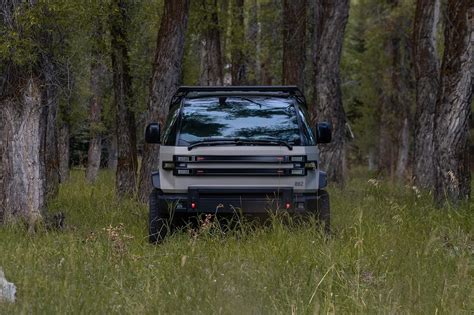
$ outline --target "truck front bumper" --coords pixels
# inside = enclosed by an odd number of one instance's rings
[[[319,197],[317,193],[294,193],[292,188],[288,187],[284,187],[276,189],[252,188],[206,188],[200,187],[198,188],[189,188],[188,193],[180,194],[176,194],[162,193],[158,195],[158,200],[160,208],[179,214],[188,214],[193,215],[202,213],[227,214],[263,215],[280,211],[285,211],[289,213],[301,214],[314,213],[318,208],[318,201]]]

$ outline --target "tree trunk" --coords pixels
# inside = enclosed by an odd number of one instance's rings
[[[116,113],[116,126],[118,157],[116,176],[116,190],[119,197],[130,196],[134,194],[136,187],[137,165],[136,131],[135,120],[132,103],[133,102],[131,81],[129,63],[129,42],[127,36],[127,28],[129,27],[128,6],[128,0],[114,0],[112,4],[111,12],[111,42],[114,94],[114,98]]]
[[[261,2],[261,13],[260,17],[261,21],[262,34],[268,34],[261,37],[261,41],[262,59],[260,68],[261,76],[260,84],[267,85],[281,84],[281,71],[283,67],[280,62],[283,58],[279,54],[282,50],[282,42],[283,44],[282,36],[281,23],[275,23],[275,21],[281,21],[283,8],[282,0],[273,0],[265,2]]]
[[[232,16],[231,5],[231,0],[219,0],[219,17],[221,17],[220,23],[221,37],[221,48],[223,68],[223,85],[231,85],[231,57],[228,53],[231,41],[231,37],[230,34],[232,25],[231,14]]]
[[[189,0],[166,0],[157,40],[156,52],[154,60],[154,65],[153,74],[150,87],[150,98],[148,106],[148,118],[147,123],[154,122],[159,122],[163,125],[167,116],[172,97],[179,86],[181,78],[182,68],[182,63],[184,52],[184,40],[188,22],[189,4]],[[139,196],[142,201],[147,200],[152,189],[151,182],[151,173],[158,168],[159,145],[155,145],[145,144],[139,182]]]
[[[444,35],[445,39],[445,47],[441,71],[440,92],[436,107],[435,138],[435,154],[436,183],[434,197],[439,206],[447,200],[456,204],[461,201],[466,200],[470,197],[471,174],[469,168],[469,148],[468,144],[469,126],[469,117],[471,113],[472,87],[472,80],[471,65],[473,56],[471,42],[474,7],[471,1],[448,0]]]
[[[261,80],[261,39],[260,6],[260,2],[257,0],[253,0],[251,6],[249,19],[247,33],[247,39],[249,43],[250,54],[248,60],[250,66],[248,70],[248,80],[250,85],[256,85],[260,84]]]
[[[204,29],[201,37],[201,56],[200,85],[206,86],[219,85],[223,85],[223,70],[221,48],[221,38],[217,10],[217,0],[201,0],[201,5],[205,15],[204,18]]]
[[[111,134],[107,142],[107,148],[108,158],[107,165],[108,169],[114,171],[112,172],[116,172],[117,168],[117,139],[115,134]]]
[[[396,176],[399,181],[402,181],[405,177],[408,163],[409,155],[409,121],[408,117],[404,117],[402,126],[399,135],[398,158],[396,172]]]
[[[414,59],[416,83],[416,106],[414,156],[414,174],[415,184],[421,188],[430,189],[434,188],[435,173],[434,160],[434,119],[436,105],[437,93],[439,89],[439,64],[436,47],[436,42],[437,26],[439,18],[440,0],[418,0],[416,10],[414,28]]]
[[[45,169],[46,180],[42,181],[45,186],[46,195],[45,199],[48,200],[56,196],[59,190],[59,184],[60,180],[59,171],[58,131],[57,121],[58,107],[58,97],[57,82],[55,82],[54,75],[58,70],[56,66],[53,62],[51,56],[44,56],[42,64],[42,71],[45,79],[45,83],[42,87],[42,100],[43,104],[42,109],[42,120],[46,123],[41,125],[41,153],[44,163],[42,164]],[[53,39],[47,39],[51,41]]]
[[[231,71],[232,85],[242,85],[246,84],[247,80],[247,69],[246,58],[244,49],[245,35],[244,12],[244,0],[233,0],[232,5],[232,17],[233,15],[231,34]]]
[[[283,5],[283,85],[297,85],[302,91],[304,88],[304,71],[305,61],[306,21],[306,0],[284,0]]]
[[[401,39],[398,49],[395,53],[395,55],[393,67],[395,71],[392,72],[392,84],[394,88],[395,94],[393,97],[395,106],[393,112],[397,120],[395,132],[398,152],[397,153],[397,163],[395,171],[395,175],[398,181],[401,182],[407,178],[410,147],[410,131],[411,123],[410,116],[412,100],[411,97],[410,86],[414,85],[412,81],[411,62],[410,57],[412,54],[409,45],[406,40]],[[400,27],[398,28],[402,29],[403,20],[399,21]]]
[[[58,144],[59,156],[59,168],[60,182],[62,183],[66,182],[69,178],[69,171],[70,149],[70,131],[68,123],[63,123],[59,130]]]
[[[317,0],[322,2],[317,7],[321,9],[320,20],[317,27],[318,34],[315,55],[315,100],[316,104],[313,105],[313,117],[316,117],[318,121],[327,121],[332,124],[333,132],[332,143],[320,146],[322,168],[327,171],[329,179],[342,186],[344,185],[346,176],[345,163],[345,151],[346,118],[342,102],[341,88],[340,83],[340,61],[345,27],[348,19],[349,5],[349,0],[334,1],[330,0]]]
[[[91,137],[88,150],[88,158],[86,172],[86,180],[91,183],[95,182],[100,167],[102,143],[102,138],[100,128],[101,123],[102,101],[102,97],[100,89],[101,73],[100,66],[96,65],[93,65],[91,71],[91,80],[92,98],[90,102],[89,113],[90,133]]]
[[[0,222],[22,219],[28,222],[30,229],[35,227],[37,221],[41,219],[45,212],[47,198],[55,195],[58,189],[59,178],[58,133],[56,121],[58,109],[58,84],[57,80],[58,64],[54,58],[53,52],[60,48],[61,41],[53,42],[52,33],[43,25],[32,29],[26,35],[21,22],[16,19],[31,12],[36,1],[27,2],[15,0],[0,3],[0,27],[2,31],[14,33],[20,40],[31,39],[32,48],[14,45],[15,49],[6,51],[0,55],[0,102],[1,142],[0,151],[1,155],[0,178]],[[22,53],[36,61],[24,64],[15,58]],[[10,42],[7,37],[5,46]]]
[[[380,91],[381,97],[381,101],[379,113],[380,117],[379,152],[379,173],[388,175],[393,179],[403,180],[407,174],[409,148],[410,120],[410,105],[412,101],[410,97],[411,72],[409,56],[411,55],[409,45],[405,39],[404,32],[404,26],[409,22],[402,16],[388,14],[385,18],[384,21],[387,26],[387,37],[384,41],[384,49],[387,60],[386,72],[383,76],[383,87]],[[393,12],[399,4],[399,0],[386,0]]]
[[[102,117],[103,89],[105,73],[105,66],[103,63],[101,51],[103,37],[102,32],[102,28],[100,22],[96,22],[97,24],[94,36],[95,40],[92,56],[91,67],[90,87],[92,94],[89,107],[89,130],[91,138],[90,139],[88,151],[88,158],[86,172],[86,180],[91,183],[95,182],[100,168],[102,145]]]
[[[319,42],[319,38],[321,34],[320,28],[321,30],[323,19],[323,10],[322,6],[323,4],[321,0],[308,0],[308,10],[310,10],[309,19],[309,25],[310,37],[308,42],[310,51],[310,59],[311,66],[310,70],[312,74],[309,81],[306,85],[309,89],[309,91],[305,91],[310,95],[310,100],[311,104],[316,104],[316,91],[315,86],[316,70],[315,68],[319,57],[318,52]]]
[[[6,171],[4,163],[6,164],[4,156],[6,156],[7,140],[8,140],[6,136],[7,132],[5,120],[3,112],[0,107],[0,225],[4,224],[4,214],[6,213],[6,209],[3,205],[6,198],[6,193],[4,188],[6,183],[6,179],[5,177]],[[0,106],[2,106],[1,102]]]
[[[24,219],[32,226],[41,218],[44,209],[46,193],[44,181],[46,180],[41,152],[42,141],[41,136],[41,130],[46,122],[42,120],[41,81],[36,77],[31,75],[28,79],[23,79],[27,74],[23,72],[19,73],[14,70],[9,73],[10,83],[9,92],[1,91],[0,108],[3,122],[2,145],[0,149],[2,154],[2,170],[0,186],[1,193],[0,210],[1,222],[8,222],[20,218]]]
[[[370,171],[374,171],[376,168],[375,158],[375,154],[374,149],[370,149],[367,158],[368,166],[368,170]]]

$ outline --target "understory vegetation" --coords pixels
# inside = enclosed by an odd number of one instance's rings
[[[62,211],[67,215],[65,231],[41,231],[28,235],[20,226],[0,228],[0,263],[8,279],[17,285],[17,303],[0,303],[0,313],[155,313],[266,313],[415,313],[449,313],[454,314],[474,312],[474,218],[471,203],[456,209],[438,209],[432,206],[432,198],[413,187],[392,185],[354,172],[345,190],[330,188],[332,211],[333,236],[326,238],[320,233],[315,222],[304,224],[283,224],[277,217],[266,227],[245,224],[225,233],[212,224],[203,224],[199,230],[184,230],[174,234],[161,245],[153,246],[147,243],[147,205],[128,200],[119,201],[115,196],[112,173],[102,172],[96,184],[86,184],[82,171],[74,171],[69,182],[61,186],[59,195],[50,206],[51,213]]]

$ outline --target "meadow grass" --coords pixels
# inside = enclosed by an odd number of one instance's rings
[[[474,214],[471,203],[456,209],[435,209],[429,196],[421,194],[415,189],[371,180],[365,175],[354,174],[345,190],[330,188],[332,212],[333,235],[328,239],[319,232],[315,222],[299,225],[283,224],[276,218],[269,226],[259,227],[245,225],[225,233],[215,228],[204,228],[192,234],[185,230],[173,235],[162,245],[152,246],[147,243],[147,206],[130,200],[117,200],[114,195],[113,175],[104,171],[95,185],[86,184],[81,171],[74,171],[70,181],[61,187],[59,195],[51,204],[51,212],[62,211],[66,213],[67,229],[59,232],[40,232],[29,236],[22,227],[0,227],[0,263],[8,279],[17,285],[17,303],[0,303],[0,313],[86,313],[98,314],[121,313],[197,313],[249,314],[368,313],[458,314],[474,312]]]

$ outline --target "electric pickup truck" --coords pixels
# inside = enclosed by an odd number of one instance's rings
[[[327,184],[326,173],[320,170],[318,144],[331,142],[331,124],[321,122],[311,126],[304,96],[296,86],[245,86],[199,87],[183,86],[178,89],[171,102],[166,123],[162,128],[158,123],[150,123],[144,132],[146,143],[160,144],[159,155],[159,164],[151,177],[153,188],[149,202],[149,242],[154,243],[164,240],[175,218],[195,217],[203,214],[264,216],[283,211],[291,215],[314,215],[328,231],[330,224],[329,194],[324,190]]]

